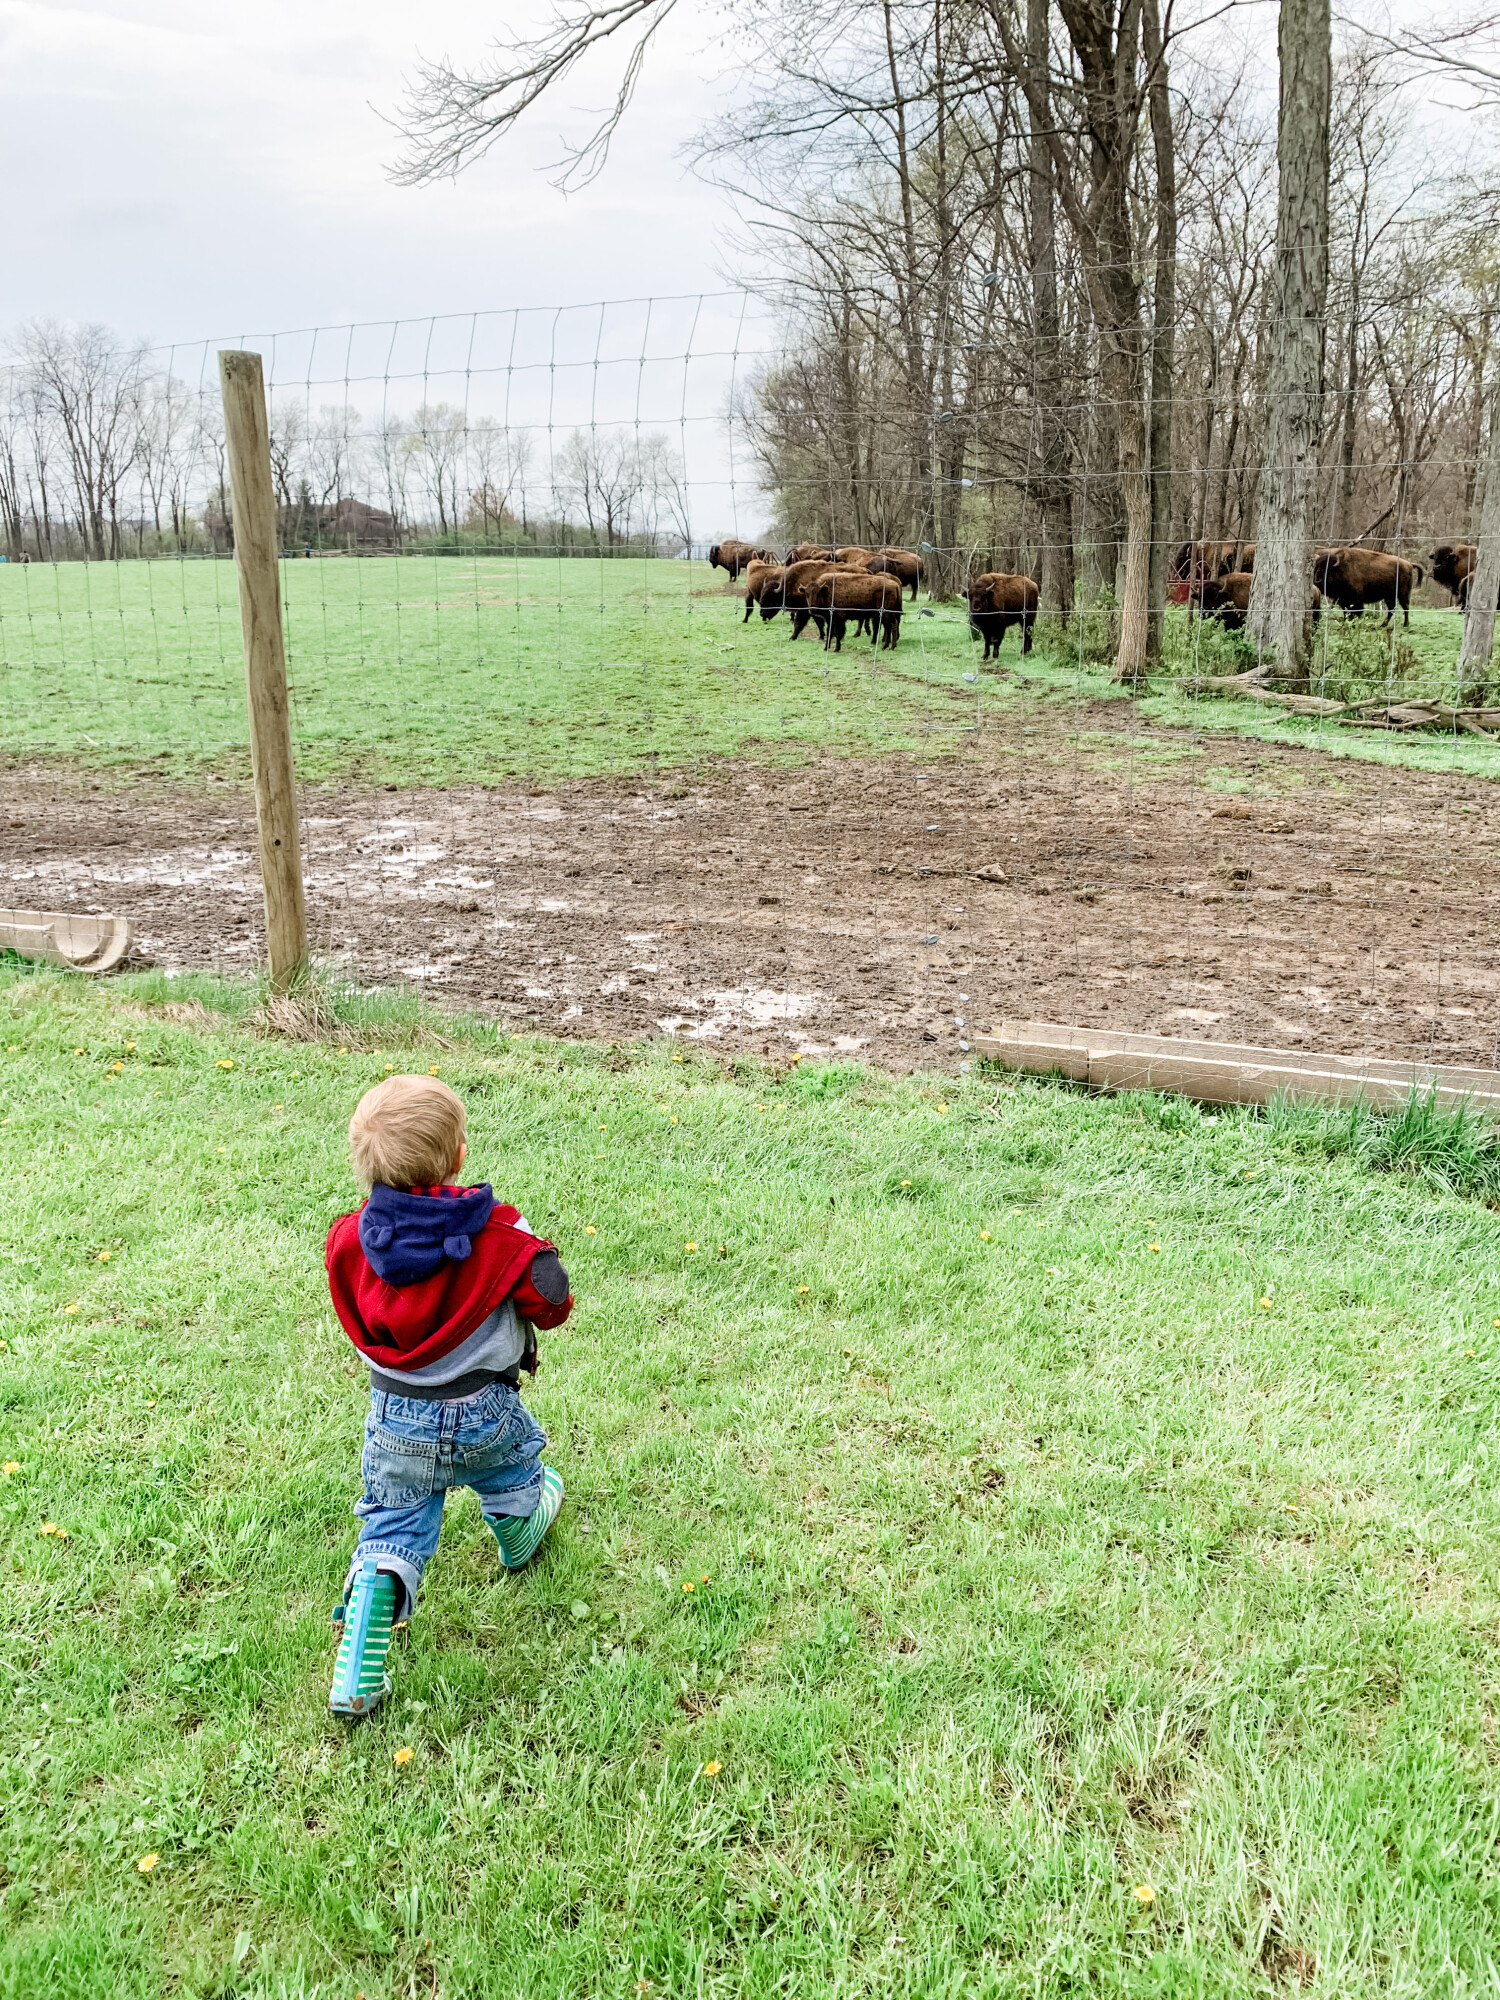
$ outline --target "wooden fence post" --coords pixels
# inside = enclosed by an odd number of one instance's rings
[[[277,515],[269,449],[268,420],[260,354],[221,350],[219,361],[232,499],[233,535],[241,610],[251,750],[271,982],[278,991],[287,991],[307,965],[307,930],[279,585]]]

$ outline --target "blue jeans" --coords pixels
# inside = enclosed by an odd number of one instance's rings
[[[426,1564],[437,1549],[445,1494],[451,1485],[474,1489],[486,1516],[528,1516],[541,1501],[541,1455],[548,1440],[513,1388],[498,1382],[461,1401],[429,1401],[372,1390],[362,1462],[364,1494],[354,1511],[363,1525],[345,1586],[346,1599],[358,1566],[369,1558],[400,1578],[407,1594],[403,1615],[409,1614]]]

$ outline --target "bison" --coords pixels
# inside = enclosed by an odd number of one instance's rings
[[[826,566],[834,560],[834,551],[831,547],[804,541],[787,550],[785,560],[788,566],[807,560],[818,559]]]
[[[1431,574],[1434,581],[1448,589],[1453,599],[1461,609],[1466,609],[1468,596],[1477,560],[1477,547],[1465,544],[1443,544],[1435,549],[1431,558]]]
[[[709,566],[726,569],[731,581],[736,580],[741,570],[746,568],[752,560],[775,562],[776,558],[772,552],[741,540],[731,538],[711,547],[708,556]]]
[[[814,614],[807,595],[811,585],[828,570],[827,558],[819,558],[780,566],[779,581],[762,584],[759,600],[761,619],[767,622],[784,609],[791,615],[793,640],[799,638]],[[824,620],[820,617],[817,621],[819,632],[824,630]]]
[[[1216,578],[1201,578],[1192,586],[1191,599],[1198,603],[1202,617],[1217,617],[1228,631],[1244,630],[1253,580],[1253,573],[1241,569]],[[1321,614],[1322,595],[1314,585],[1309,602],[1309,615],[1314,622]]]
[[[1368,604],[1385,606],[1387,627],[1391,624],[1398,603],[1403,612],[1403,623],[1409,627],[1409,608],[1413,580],[1420,583],[1426,573],[1422,565],[1361,547],[1340,547],[1316,552],[1314,578],[1322,593],[1352,617],[1360,617]]]
[[[889,574],[874,574],[847,566],[823,571],[807,591],[808,603],[815,617],[820,611],[826,616],[825,643],[840,651],[851,615],[887,651],[899,644],[903,589],[900,579]]]
[[[1217,577],[1233,572],[1237,567],[1235,558],[1239,544],[1233,540],[1205,540],[1195,543],[1184,543],[1175,550],[1171,564],[1171,576],[1174,581],[1192,583],[1203,577]]]
[[[866,566],[871,573],[887,573],[897,576],[905,588],[909,588],[914,602],[922,575],[922,566],[919,556],[909,551],[896,548],[882,548],[872,556]]]
[[[984,642],[983,661],[998,656],[1005,634],[1012,625],[1019,624],[1022,634],[1022,654],[1030,653],[1039,598],[1038,587],[1028,576],[991,572],[974,577],[964,594],[968,605],[970,627]]]
[[[753,559],[746,570],[745,614],[743,622],[749,622],[753,609],[762,604],[763,594],[768,591],[774,593],[779,590],[785,572],[784,565]]]

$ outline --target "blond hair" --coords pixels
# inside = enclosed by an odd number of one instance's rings
[[[433,1076],[402,1074],[389,1077],[363,1094],[349,1123],[349,1139],[353,1164],[360,1181],[367,1186],[381,1184],[400,1189],[441,1183],[457,1159],[467,1131],[464,1103],[450,1087]]]

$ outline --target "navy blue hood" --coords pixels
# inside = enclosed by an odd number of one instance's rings
[[[430,1192],[404,1191],[377,1184],[359,1217],[358,1236],[364,1255],[379,1278],[395,1287],[411,1285],[432,1276],[447,1258],[459,1263],[470,1256],[473,1240],[484,1228],[496,1203],[489,1184],[467,1189],[442,1188]]]

